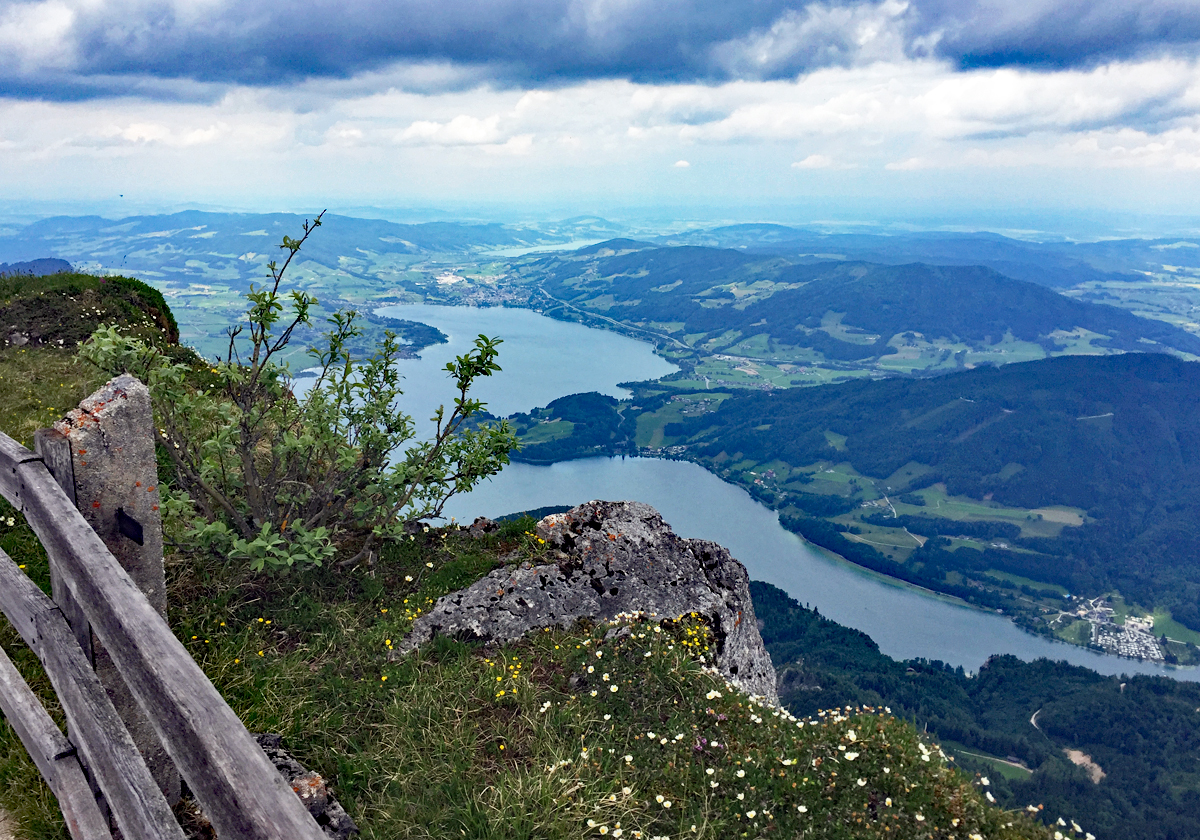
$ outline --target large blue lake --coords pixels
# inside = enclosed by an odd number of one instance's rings
[[[1009,619],[909,587],[824,554],[781,527],[775,513],[754,501],[744,490],[726,483],[695,464],[665,460],[595,458],[543,467],[514,464],[467,496],[452,499],[446,513],[461,521],[550,505],[575,504],[592,499],[635,499],[655,506],[678,534],[720,542],[747,566],[752,578],[775,584],[829,618],[869,634],[886,654],[899,659],[918,657],[941,660],[974,671],[992,654],[1009,653],[1026,660],[1042,657],[1065,660],[1105,673],[1156,673],[1200,681],[1197,669],[1173,669],[1104,655],[1022,632]],[[381,314],[428,323],[450,336],[450,343],[425,350],[421,359],[400,363],[407,382],[408,412],[427,418],[439,401],[451,398],[443,366],[453,356],[463,353],[478,333],[504,338],[499,361],[505,370],[478,390],[494,414],[503,415],[541,405],[566,394],[592,390],[620,396],[619,382],[659,377],[674,368],[653,354],[651,346],[611,333],[555,321],[530,311],[513,309],[403,306],[382,309]]]

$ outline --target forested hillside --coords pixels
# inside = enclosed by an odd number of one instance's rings
[[[1087,669],[1043,660],[1027,663],[1010,656],[994,657],[974,677],[936,662],[898,662],[880,653],[875,642],[863,633],[839,625],[802,606],[777,587],[757,581],[750,585],[764,640],[781,678],[781,700],[796,715],[816,709],[862,703],[889,706],[894,713],[935,734],[964,767],[984,772],[1001,803],[1010,809],[1042,804],[1049,813],[1074,815],[1089,830],[1105,839],[1178,840],[1200,836],[1200,759],[1200,685],[1158,677],[1105,677]],[[1103,775],[1098,782],[1068,759],[1066,749],[1087,757]]]
[[[1062,607],[1065,593],[1095,596],[1114,590],[1145,607],[1163,606],[1187,627],[1200,628],[1200,480],[1200,366],[1162,354],[1125,354],[1113,356],[1071,356],[921,379],[903,378],[764,392],[734,390],[676,393],[648,386],[624,404],[573,398],[572,429],[561,425],[547,443],[531,441],[523,456],[545,461],[605,453],[671,454],[697,461],[781,512],[783,523],[813,541],[871,568],[998,608],[1027,610],[1050,621]],[[573,428],[590,430],[586,438],[572,436]]]
[[[928,361],[913,367],[932,367],[968,350],[990,350],[996,363],[1066,352],[1104,352],[1160,348],[1200,355],[1200,339],[1175,325],[1139,317],[1128,310],[1065,296],[1037,283],[1013,279],[981,265],[882,264],[692,246],[656,248],[632,240],[615,240],[570,254],[544,257],[521,268],[552,299],[628,323],[658,326],[702,352],[720,352],[758,335],[768,342],[761,355],[784,354],[799,348],[820,354],[812,358],[848,362],[915,353]]]

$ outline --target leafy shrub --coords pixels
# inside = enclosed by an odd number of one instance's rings
[[[111,326],[98,328],[81,350],[82,356],[110,373],[131,372],[150,387],[161,441],[175,473],[175,492],[165,500],[166,512],[191,520],[190,535],[197,545],[243,560],[257,570],[320,565],[335,556],[339,539],[360,536],[352,561],[368,556],[376,540],[394,533],[403,522],[439,516],[447,499],[501,470],[517,440],[506,424],[466,424],[485,408],[468,394],[475,379],[497,372],[498,340],[479,335],[472,350],[445,366],[457,392],[451,408],[437,409],[433,440],[416,441],[412,418],[398,410],[400,344],[392,331],[367,359],[353,359],[348,343],[361,334],[354,311],[337,311],[330,319],[324,348],[309,350],[320,372],[301,393],[282,359],[296,328],[310,324],[315,298],[301,291],[279,291],[287,267],[321,220],[319,215],[297,240],[285,235],[281,248],[289,253],[282,266],[270,262],[272,283],[251,287],[245,323],[230,329],[227,355],[210,367],[177,361],[160,348]]]

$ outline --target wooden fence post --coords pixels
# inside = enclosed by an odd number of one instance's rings
[[[43,430],[35,436],[36,450],[65,492],[158,613],[166,618],[166,595],[153,416],[148,388],[127,373],[114,379],[84,400],[51,430]],[[52,562],[50,567],[55,600],[66,616],[76,637],[93,662],[100,679],[169,804],[180,799],[180,776],[150,723],[134,699],[107,652],[93,638],[85,618]]]

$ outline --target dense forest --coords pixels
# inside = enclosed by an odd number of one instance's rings
[[[564,256],[546,257],[523,270],[542,279],[546,291],[556,299],[602,308],[608,315],[629,322],[682,323],[681,333],[715,338],[734,331],[744,336],[765,334],[782,346],[812,348],[831,360],[854,361],[896,353],[893,337],[909,333],[982,348],[1009,338],[1040,344],[1048,353],[1065,349],[1053,334],[1082,328],[1107,338],[1095,338],[1095,346],[1115,350],[1143,350],[1158,345],[1200,355],[1200,339],[1171,324],[1142,318],[1123,309],[1063,296],[1039,284],[1010,278],[984,266],[886,265],[855,261],[817,262],[695,246],[653,248],[630,240],[617,240]],[[827,320],[832,314],[841,316],[834,330]]]
[[[868,566],[992,605],[976,587],[951,583],[947,571],[971,573],[994,569],[1093,595],[1116,590],[1140,605],[1164,605],[1186,626],[1200,630],[1200,515],[1200,366],[1162,354],[1123,354],[1112,356],[1071,356],[919,379],[862,380],[832,386],[764,392],[725,391],[719,408],[665,424],[665,441],[687,448],[684,455],[737,482],[747,478],[729,465],[782,463],[800,469],[818,462],[842,462],[899,496],[937,484],[950,496],[982,499],[1024,510],[1065,505],[1085,512],[1086,523],[1052,536],[1025,535],[1013,524],[941,520],[932,509],[883,523],[878,513],[861,519],[932,538],[901,569],[877,549],[844,535],[848,527],[827,521],[857,507],[856,496],[824,496],[809,491],[809,476],[799,472],[781,483],[746,482],[754,497],[781,511],[785,524],[813,541]],[[640,392],[634,405],[597,397],[557,401],[584,435],[578,440],[568,434],[547,445],[529,446],[521,456],[542,461],[633,451],[638,417],[661,409],[673,397],[660,389]],[[1006,539],[1013,550],[997,550],[987,544],[952,549],[942,537],[966,535],[985,540]],[[836,450],[827,432],[845,438]]]
[[[1009,808],[1044,805],[1044,816],[1074,818],[1103,840],[1189,840],[1200,836],[1200,685],[1158,677],[1105,677],[1087,669],[1042,659],[1028,664],[1010,656],[992,657],[976,676],[937,662],[892,660],[865,634],[837,624],[804,607],[775,586],[755,581],[750,587],[764,642],[780,675],[781,700],[796,715],[859,703],[884,706],[937,736],[965,770],[983,772],[1000,803]],[[1087,755],[1104,773],[1098,784],[1064,755],[1067,748]]]

